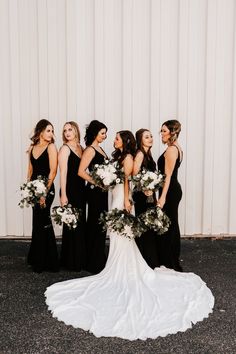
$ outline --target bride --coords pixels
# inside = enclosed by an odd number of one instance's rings
[[[181,273],[164,267],[151,269],[142,257],[134,240],[129,239],[112,232],[110,236],[110,246],[108,259],[105,268],[97,275],[60,282],[48,287],[45,293],[47,304],[54,317],[68,325],[90,331],[96,336],[117,337],[131,340],[153,338],[186,330],[198,321],[204,320],[211,311],[214,305],[214,297],[200,277],[192,273]],[[117,208],[131,211],[131,204],[129,198],[129,187],[128,178],[132,171],[135,140],[132,133],[128,131],[121,131],[116,134],[114,143],[115,149],[113,156],[123,168],[126,176],[124,183],[116,186],[113,191],[112,209]]]

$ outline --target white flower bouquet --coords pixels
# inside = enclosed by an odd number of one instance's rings
[[[106,191],[113,188],[118,184],[122,183],[124,179],[124,174],[123,170],[119,167],[119,165],[117,161],[113,162],[109,160],[105,160],[103,164],[96,164],[90,174],[92,178],[95,182],[95,185],[101,188]]]
[[[25,183],[20,186],[20,193],[22,198],[18,204],[21,208],[26,207],[33,206],[37,203],[38,203],[41,197],[46,197],[47,193],[47,185],[48,179],[44,177],[40,176],[38,176],[36,180],[29,181]]]
[[[80,209],[72,207],[69,203],[68,205],[62,207],[60,206],[56,206],[52,208],[51,217],[54,223],[60,225],[62,227],[63,223],[67,225],[69,229],[75,229],[77,226],[82,213]]]
[[[132,177],[132,181],[135,187],[135,190],[144,192],[151,191],[152,193],[156,191],[161,187],[162,187],[165,179],[165,175],[160,173],[159,171],[154,171],[154,172],[144,169],[142,169],[142,171],[136,175]],[[148,196],[147,201],[148,202],[154,202],[153,195],[150,196]]]
[[[130,239],[130,240],[135,238],[136,237],[140,237],[142,233],[146,230],[143,224],[136,217],[129,213],[125,210],[121,210],[116,208],[108,212],[104,213],[101,214],[100,221],[103,225],[104,230],[108,230],[109,232],[113,231],[117,233],[118,235],[126,237]]]
[[[157,232],[157,234],[162,234],[168,231],[171,222],[169,218],[160,207],[153,207],[155,208],[150,208],[145,212],[139,215],[138,219],[142,222],[147,229],[151,229]]]

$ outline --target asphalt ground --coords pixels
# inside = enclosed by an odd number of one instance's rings
[[[205,281],[215,297],[215,305],[213,313],[206,319],[196,324],[185,332],[167,336],[163,338],[131,341],[118,338],[97,338],[92,334],[85,331],[68,326],[52,317],[44,301],[44,291],[50,285],[56,282],[89,275],[89,273],[83,272],[78,273],[62,270],[58,273],[33,273],[26,263],[26,257],[29,247],[29,241],[0,240],[0,354],[37,354],[41,353],[55,354],[98,354],[102,353],[151,354],[155,353],[162,354],[236,354],[236,239],[223,240],[199,239],[182,239],[182,265],[185,271],[190,271],[196,273]],[[60,241],[57,245],[60,249]]]

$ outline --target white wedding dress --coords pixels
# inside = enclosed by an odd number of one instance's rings
[[[96,336],[117,337],[131,340],[153,338],[186,330],[198,321],[204,320],[211,313],[214,305],[214,297],[200,277],[192,273],[182,273],[162,267],[151,270],[142,257],[134,240],[130,240],[113,232],[110,236],[110,246],[108,259],[104,270],[97,275],[60,282],[48,287],[45,293],[46,297],[46,302],[54,317],[68,325],[90,331]],[[123,185],[117,185],[113,191],[112,208],[123,209]]]

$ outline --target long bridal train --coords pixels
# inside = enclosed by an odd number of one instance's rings
[[[46,289],[46,302],[54,317],[68,325],[90,331],[96,336],[117,337],[131,340],[140,339],[154,338],[187,330],[193,324],[206,318],[214,306],[214,297],[209,289],[199,276],[192,273],[182,273],[162,267],[151,270],[143,259],[134,241],[111,232],[109,254],[106,266],[102,272],[93,276],[70,280],[54,284]],[[117,185],[113,191],[113,197],[112,208],[123,208],[123,185]]]

